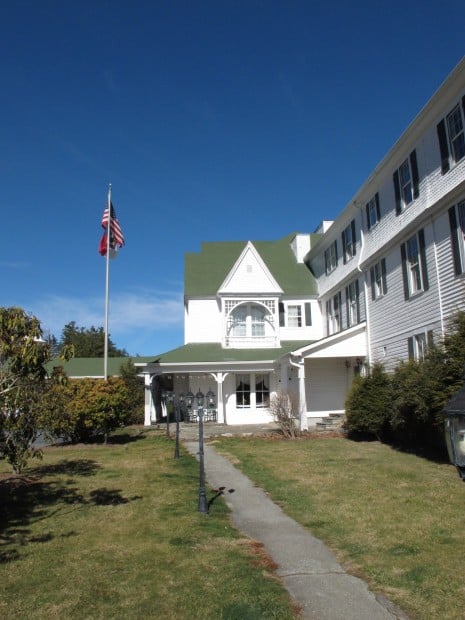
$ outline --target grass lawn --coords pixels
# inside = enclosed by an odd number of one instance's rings
[[[262,438],[221,438],[215,442],[215,447],[228,455],[235,464],[259,485],[268,491],[273,499],[290,515],[327,543],[336,553],[347,570],[367,580],[372,590],[384,593],[411,617],[426,620],[465,619],[465,585],[462,562],[465,556],[465,486],[452,466],[433,462],[394,450],[377,442],[353,442],[343,438],[317,438],[293,441],[273,440]]]
[[[269,569],[269,560],[259,547],[241,536],[230,526],[227,510],[221,499],[214,503],[209,516],[197,512],[198,484],[198,463],[184,452],[179,460],[173,459],[173,444],[157,431],[134,431],[128,435],[120,434],[107,446],[98,445],[51,448],[45,449],[43,461],[32,460],[23,477],[11,477],[6,462],[0,462],[0,618],[5,619],[99,619],[104,618],[223,619],[227,620],[292,619],[294,615],[287,593]]]

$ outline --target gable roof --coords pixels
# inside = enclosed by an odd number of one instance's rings
[[[208,297],[215,296],[247,245],[248,241],[226,241],[224,242],[203,242],[199,253],[186,253],[185,258],[184,293],[188,297]],[[292,250],[291,243],[296,234],[292,234],[276,241],[252,241],[253,245],[275,280],[287,296],[298,295],[316,295],[318,291],[316,280],[304,263],[298,263]],[[311,235],[312,244],[316,238],[320,235]]]

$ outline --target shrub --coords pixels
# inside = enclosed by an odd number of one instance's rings
[[[390,380],[382,365],[376,363],[366,377],[356,376],[346,399],[346,427],[349,433],[363,434],[374,436],[379,439],[386,438],[389,427],[390,406],[392,398]]]
[[[275,421],[286,438],[294,439],[301,434],[298,424],[300,417],[297,410],[296,401],[293,395],[286,392],[278,392],[271,398],[270,405],[270,411]]]

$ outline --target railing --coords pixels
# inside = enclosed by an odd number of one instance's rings
[[[227,336],[225,340],[225,346],[232,348],[271,348],[280,345],[276,336],[256,337],[241,337]]]
[[[198,409],[187,409],[184,413],[184,421],[191,423],[198,423],[199,419],[198,413]],[[203,409],[203,422],[217,422],[217,409]]]

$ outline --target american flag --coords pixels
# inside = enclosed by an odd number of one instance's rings
[[[110,222],[111,220],[110,229],[110,236],[109,245],[110,249],[116,250],[119,247],[124,247],[125,242],[121,227],[117,218],[115,210],[111,202],[110,204],[111,213]],[[107,251],[107,233],[109,214],[109,208],[106,206],[102,218],[101,225],[105,230],[99,245],[99,253],[103,256],[105,256]]]

